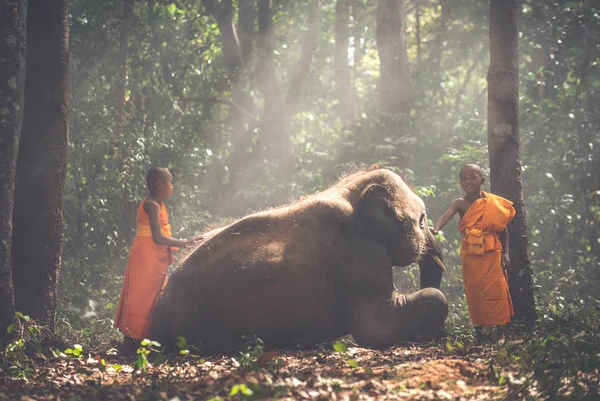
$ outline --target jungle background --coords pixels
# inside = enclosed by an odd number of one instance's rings
[[[424,199],[432,225],[454,198],[461,196],[457,173],[464,163],[479,163],[486,171],[488,192],[490,174],[487,137],[487,76],[489,64],[489,2],[476,0],[409,0],[399,3],[405,53],[399,55],[400,82],[382,83],[377,27],[386,16],[377,13],[381,2],[358,0],[318,1],[136,0],[69,0],[69,143],[63,202],[64,239],[56,305],[55,332],[67,344],[81,344],[88,354],[122,339],[112,325],[129,249],[135,232],[135,210],[146,194],[145,173],[150,165],[167,166],[174,174],[175,193],[167,202],[174,238],[191,238],[210,227],[257,210],[293,201],[327,187],[352,168],[377,164],[398,171]],[[517,329],[505,346],[475,347],[462,284],[456,218],[438,235],[447,269],[441,288],[451,304],[444,337],[431,348],[399,348],[384,354],[342,346],[306,356],[283,353],[264,362],[287,361],[287,367],[335,358],[343,377],[373,377],[370,361],[385,359],[388,364],[404,352],[416,354],[412,360],[446,358],[445,367],[477,360],[475,373],[453,381],[453,391],[474,383],[494,387],[494,391],[465,391],[454,397],[509,398],[594,399],[598,391],[600,292],[600,50],[600,4],[593,1],[522,0],[518,2],[519,108],[521,170],[537,321],[534,329],[522,332]],[[260,388],[268,388],[258,363],[257,344],[227,369],[228,361],[186,359],[182,363],[194,365],[211,383],[193,389],[201,400],[213,397],[261,398]],[[353,383],[332,385],[339,398],[390,396],[389,383],[378,387],[371,378],[365,391]],[[400,397],[444,399],[443,393],[426,380],[403,382]],[[42,375],[41,361],[32,357],[17,367],[18,391],[34,395],[27,383]],[[183,394],[155,386],[158,368],[152,377],[131,368],[150,389],[136,399],[170,399]],[[408,292],[418,288],[418,268],[396,268],[396,286]],[[80,390],[89,384],[73,372],[72,399],[94,399],[100,390]],[[263,397],[320,398],[302,379],[305,393],[263,392]],[[240,365],[255,373],[226,380],[214,372],[240,370]]]

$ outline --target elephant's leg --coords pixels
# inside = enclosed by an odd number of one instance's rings
[[[350,332],[359,345],[377,348],[387,347],[400,342],[417,342],[428,341],[436,337],[443,325],[448,313],[448,305],[444,296],[439,290],[432,288],[427,288],[405,296],[393,290],[389,295],[360,300],[354,303],[352,308],[348,312],[348,320]]]

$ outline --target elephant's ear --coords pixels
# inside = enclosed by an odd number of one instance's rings
[[[394,227],[398,222],[391,204],[392,196],[387,188],[378,184],[371,184],[365,188],[361,195],[358,206],[356,216],[356,232],[362,234],[375,238],[385,240],[390,238],[390,234]]]

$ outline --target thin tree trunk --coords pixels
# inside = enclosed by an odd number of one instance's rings
[[[420,17],[421,12],[420,11],[420,0],[415,0],[415,16],[416,34],[417,56],[417,76],[421,71],[422,60],[421,45],[421,34],[420,30],[421,26]]]
[[[256,4],[256,0],[239,0],[238,20],[239,40],[240,51],[243,64],[247,67],[249,66],[251,61],[254,38],[256,15],[255,8]]]
[[[121,16],[121,26],[119,43],[118,66],[118,71],[116,79],[115,98],[115,131],[113,137],[113,147],[114,165],[118,173],[111,176],[110,188],[117,188],[120,186],[118,182],[124,175],[123,174],[126,168],[126,162],[128,158],[127,151],[123,146],[123,140],[125,136],[123,132],[123,120],[125,104],[126,104],[125,94],[127,83],[127,75],[128,65],[127,61],[129,53],[129,28],[132,23],[133,15],[133,0],[122,0],[123,12]],[[133,220],[131,217],[132,211],[136,205],[132,203],[130,199],[124,198],[121,191],[114,191],[111,196],[114,200],[111,204],[118,208],[117,221],[118,231],[122,238],[129,243],[133,240],[134,234]]]
[[[286,113],[280,113],[288,118],[284,122],[286,128],[297,109],[304,85],[305,80],[309,72],[314,53],[318,45],[318,40],[320,35],[319,12],[319,0],[312,0],[307,21],[307,30],[303,40],[302,48],[296,66],[290,78],[290,82],[288,91],[286,95],[285,103]]]
[[[233,22],[233,4],[232,0],[202,0],[202,3],[205,8],[215,19],[219,28],[221,37],[221,42],[223,47],[223,51],[227,65],[231,74],[233,74],[230,79],[235,80],[240,68],[243,67],[244,63],[239,40],[235,26]]]
[[[274,29],[272,18],[272,4],[271,0],[258,0],[258,23],[257,52],[258,58],[255,73],[258,85],[265,99],[265,115],[271,115],[277,104],[281,99],[280,91],[277,84],[275,74],[275,65],[273,59],[273,53],[275,44]]]
[[[488,75],[488,146],[490,161],[490,179],[492,192],[511,200],[514,204],[517,214],[509,226],[511,268],[509,270],[509,284],[515,311],[515,320],[526,324],[535,321],[536,315],[532,281],[532,270],[529,256],[526,217],[523,196],[520,155],[518,88],[518,37],[517,18],[518,0],[490,0],[490,27],[489,31],[490,51],[490,63]]]
[[[119,66],[118,67],[117,80],[115,92],[115,120],[116,124],[115,143],[115,152],[118,152],[118,148],[119,140],[122,135],[122,125],[121,127],[125,102],[125,98],[126,78],[128,50],[129,28],[133,11],[133,0],[123,0],[123,13],[121,17],[121,26],[119,52],[118,59]]]
[[[350,32],[349,27],[349,0],[337,0],[336,7],[335,32],[335,47],[334,62],[336,95],[338,102],[338,115],[344,125],[352,122],[354,113],[353,106],[353,100],[351,88],[350,71],[348,60],[348,53]]]
[[[53,332],[57,284],[63,240],[62,222],[63,192],[67,160],[68,126],[68,19],[67,0],[30,0],[28,4],[27,27],[27,54],[24,118],[17,159],[12,251],[16,309],[33,318]]]
[[[403,0],[379,0],[377,10],[377,20],[376,33],[380,62],[380,86],[379,90],[381,111],[391,115],[408,115],[411,107],[409,83],[409,69],[403,18],[404,13]]]
[[[13,287],[11,253],[12,233],[12,218],[14,199],[14,190],[18,137],[20,94],[20,60],[22,45],[21,25],[20,16],[21,12],[19,0],[0,2],[0,172],[0,346],[4,339],[13,337],[7,334],[7,329],[10,325],[19,323],[15,315],[14,291]]]

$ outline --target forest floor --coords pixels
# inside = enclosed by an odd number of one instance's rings
[[[316,350],[306,351],[252,350],[235,358],[222,356],[202,359],[190,355],[177,355],[166,361],[146,364],[145,371],[136,367],[136,357],[126,358],[101,352],[87,351],[79,357],[67,355],[52,358],[39,354],[33,356],[30,365],[32,369],[26,379],[11,377],[0,370],[0,401],[63,400],[163,400],[167,401],[204,400],[304,399],[323,400],[480,400],[520,399],[518,374],[496,364],[501,347],[491,344],[481,346],[423,345],[398,346],[381,351],[337,344],[336,352],[330,343]]]

